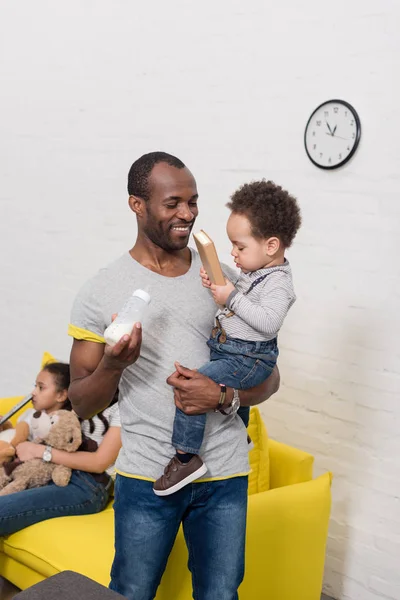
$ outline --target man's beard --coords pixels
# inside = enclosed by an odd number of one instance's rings
[[[145,234],[151,242],[162,249],[166,251],[174,251],[181,250],[187,247],[189,239],[189,235],[181,238],[172,239],[171,230],[170,228],[166,230],[158,229],[151,224],[153,223],[148,223],[144,230]],[[192,225],[190,229],[191,231]]]

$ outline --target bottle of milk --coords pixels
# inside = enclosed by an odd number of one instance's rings
[[[104,337],[107,344],[113,346],[126,334],[130,335],[132,331],[133,327],[136,322],[142,322],[143,317],[150,302],[150,295],[146,292],[140,289],[137,289],[128,300],[113,322],[107,327],[104,333]]]

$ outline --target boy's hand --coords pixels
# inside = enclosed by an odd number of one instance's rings
[[[225,279],[225,285],[223,286],[211,284],[211,291],[214,299],[216,303],[222,306],[226,305],[227,300],[231,293],[235,290],[235,286],[227,279]]]
[[[202,286],[208,288],[209,290],[211,286],[211,282],[209,278],[207,273],[203,267],[201,267],[200,270],[200,274],[202,281]]]

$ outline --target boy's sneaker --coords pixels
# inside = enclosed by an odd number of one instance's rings
[[[250,436],[248,435],[247,434],[248,451],[250,451],[254,448],[254,444]]]
[[[187,463],[181,463],[176,456],[173,457],[165,469],[163,475],[154,483],[153,488],[154,493],[159,496],[164,496],[172,494],[176,492],[182,488],[200,477],[206,473],[207,469],[206,465],[198,455],[194,455],[192,459]]]

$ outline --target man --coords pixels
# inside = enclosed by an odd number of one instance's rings
[[[189,551],[195,600],[235,600],[244,572],[244,550],[247,498],[248,451],[246,431],[231,405],[234,391],[228,388],[223,408],[227,416],[215,411],[222,397],[220,386],[194,370],[208,359],[207,339],[213,326],[216,307],[208,290],[202,287],[199,271],[201,265],[198,255],[187,247],[189,236],[198,213],[198,194],[194,177],[180,160],[166,153],[154,152],[141,157],[131,167],[128,178],[129,206],[136,215],[138,228],[137,239],[132,249],[89,281],[80,292],[73,307],[70,333],[74,338],[71,354],[71,376],[70,399],[78,415],[85,418],[105,408],[119,389],[123,447],[118,458],[115,491],[115,556],[111,574],[111,588],[131,600],[152,600],[155,595],[181,521]],[[202,455],[208,468],[207,479],[189,485],[172,496],[160,497],[153,493],[153,484],[175,452],[171,440],[175,408],[171,386],[174,390],[175,404],[188,414],[208,413]],[[104,344],[103,332],[128,297],[137,287],[146,290],[152,298],[143,330],[139,323],[113,347]],[[275,392],[279,384],[279,376],[276,371],[261,387],[240,392],[240,403],[247,406],[259,403]],[[171,376],[174,360],[178,363]]]

